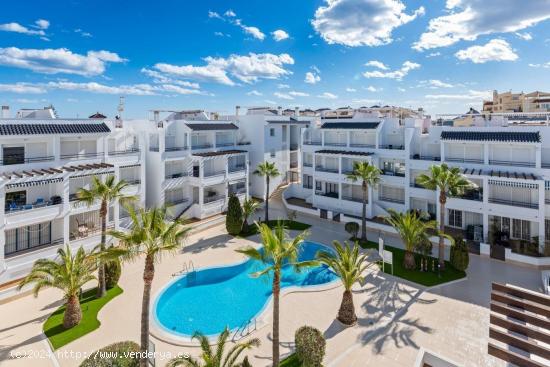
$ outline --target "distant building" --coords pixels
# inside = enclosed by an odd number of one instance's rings
[[[511,91],[500,93],[496,90],[493,91],[493,101],[483,101],[483,108],[482,112],[487,113],[502,113],[525,112],[546,112],[550,111],[550,93],[537,91],[529,93],[512,93]]]

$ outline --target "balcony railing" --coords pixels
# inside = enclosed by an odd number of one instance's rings
[[[449,157],[445,157],[445,161],[451,162],[466,163],[482,164],[484,163],[484,159],[467,158]]]
[[[231,195],[231,194],[235,195],[239,195],[246,194],[246,188],[242,188],[234,190],[229,189],[228,193]]]
[[[332,168],[320,166],[316,166],[315,170],[320,172],[337,173],[339,172],[337,168]]]
[[[112,156],[116,156],[127,155],[138,153],[140,152],[140,149],[136,148],[129,148],[131,149],[121,150],[110,151],[109,150],[108,155]]]
[[[403,150],[405,149],[404,145],[395,145],[390,144],[386,145],[379,145],[379,149],[397,150]]]
[[[365,148],[375,148],[375,145],[373,144],[354,143],[353,143],[350,143],[350,147]]]
[[[188,202],[190,200],[187,198],[176,198],[178,199],[166,200],[165,201],[165,205],[169,206],[173,206]]]
[[[18,212],[51,206],[62,204],[62,198],[59,196],[53,196],[50,200],[46,201],[40,198],[35,201],[34,203],[28,204],[19,205],[13,202],[7,205],[5,209],[6,214],[10,214]]]
[[[340,199],[344,200],[349,201],[362,203],[364,199],[351,196],[342,196],[343,197]]]
[[[225,147],[232,146],[235,144],[232,142],[216,142],[216,147]]]
[[[338,199],[339,198],[339,194],[335,192],[324,192],[316,191],[316,196],[321,196]]]
[[[56,158],[53,156],[33,157],[29,157],[25,158],[20,156],[8,156],[3,156],[3,160],[0,160],[0,165],[9,165],[22,164],[40,162],[52,161]]]
[[[308,184],[304,183],[302,187],[306,189],[311,189],[314,187],[310,184]]]
[[[290,164],[290,168],[297,168],[298,166],[298,162],[291,162]]]
[[[466,200],[481,201],[479,202],[483,201],[483,195],[481,191],[477,191],[473,190],[473,191],[466,192],[460,195],[456,196],[456,198]]]
[[[211,144],[202,144],[198,145],[194,145],[192,146],[192,150],[205,149],[211,148],[214,146]]]
[[[165,152],[169,152],[182,151],[188,150],[188,147],[186,146],[166,146],[165,148]]]
[[[550,168],[550,162],[542,162],[541,165],[542,168]]]
[[[441,159],[440,157],[436,156],[431,156],[415,154],[410,157],[410,158],[414,160],[418,160],[435,161],[440,161]]]
[[[312,163],[308,162],[303,162],[303,166],[306,167],[312,167],[313,165]]]
[[[403,172],[391,170],[382,170],[382,174],[384,175],[391,176],[405,177],[405,173]]]
[[[529,162],[513,161],[493,160],[489,160],[489,164],[494,165],[516,166],[527,167],[535,167],[535,162]]]
[[[325,141],[324,145],[327,146],[332,146],[345,147],[347,144],[348,143],[336,142]]]
[[[238,165],[240,166],[229,167],[228,169],[229,173],[232,173],[244,171],[246,170],[246,166],[244,165]]]
[[[422,185],[416,182],[411,182],[410,185],[410,187],[418,188],[422,189],[431,190],[429,189],[428,189]]]
[[[298,144],[290,144],[290,149],[291,151],[295,151],[298,150]]]
[[[60,159],[87,159],[100,158],[104,156],[104,152],[95,152],[93,153],[83,153],[65,154],[60,156]]]
[[[379,200],[389,202],[400,204],[404,204],[405,203],[404,199],[392,198],[383,196],[379,196]]]
[[[178,172],[176,173],[169,173],[165,175],[165,179],[170,179],[179,178],[187,176],[187,173],[183,172]]]
[[[312,141],[304,141],[303,144],[306,145],[322,145],[322,142],[320,141],[316,141],[310,140]]]
[[[57,239],[52,239],[45,243],[34,243],[36,244],[30,243],[31,244],[25,243],[6,243],[4,251],[5,251],[5,257],[8,258],[8,257],[22,254],[52,246],[59,245],[64,243],[64,238],[59,238]]]
[[[538,203],[532,203],[517,201],[501,199],[493,198],[489,198],[489,203],[492,203],[506,205],[520,207],[528,208],[533,209],[538,209],[539,206]]]
[[[123,178],[127,185],[132,186],[141,184],[141,179],[129,178],[131,179],[125,179]]]
[[[223,171],[218,171],[204,172],[204,173],[203,177],[207,177],[224,176],[225,174],[225,170],[221,170]]]
[[[214,195],[216,196],[204,197],[203,202],[204,204],[208,204],[213,203],[217,201],[220,201],[225,200],[225,197],[221,195]]]

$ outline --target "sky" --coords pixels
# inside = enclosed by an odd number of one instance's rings
[[[147,118],[152,110],[203,109],[233,114],[235,106],[327,107],[393,105],[415,108],[422,107],[432,114],[466,112],[470,106],[480,109],[483,98],[490,98],[493,89],[518,91],[550,90],[550,0],[301,0],[256,1],[242,0],[88,1],[26,1],[5,1],[0,17],[0,103],[14,110],[21,108],[40,108],[52,103],[62,117],[84,117],[98,111],[110,117],[115,115],[120,96],[125,96],[125,118]]]

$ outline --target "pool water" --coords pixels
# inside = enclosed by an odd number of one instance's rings
[[[186,336],[191,336],[196,330],[206,335],[220,334],[227,326],[230,330],[240,327],[256,317],[266,306],[271,297],[272,276],[264,276],[257,278],[252,278],[249,274],[265,268],[264,264],[258,261],[250,259],[238,265],[210,268],[188,273],[172,283],[160,294],[155,303],[154,316],[163,329],[174,334]],[[281,285],[282,289],[293,286],[304,287],[326,284],[338,278],[325,264],[313,267],[305,268],[297,272],[290,266],[284,266],[282,270]],[[316,254],[319,250],[332,251],[323,245],[308,241],[304,241],[300,246],[299,261],[314,259]]]

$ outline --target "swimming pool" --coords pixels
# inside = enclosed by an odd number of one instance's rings
[[[197,331],[209,336],[217,335],[227,327],[232,331],[258,316],[266,306],[272,295],[271,288],[271,278],[264,277],[252,278],[250,274],[261,269],[266,266],[257,260],[250,260],[236,265],[208,268],[184,275],[167,286],[157,298],[153,310],[155,320],[163,330],[171,334],[188,337]],[[296,271],[290,266],[285,266],[282,271],[281,288],[317,286],[335,281],[337,277],[325,264]],[[305,240],[300,247],[299,261],[311,260],[319,250],[328,250],[327,246]]]

